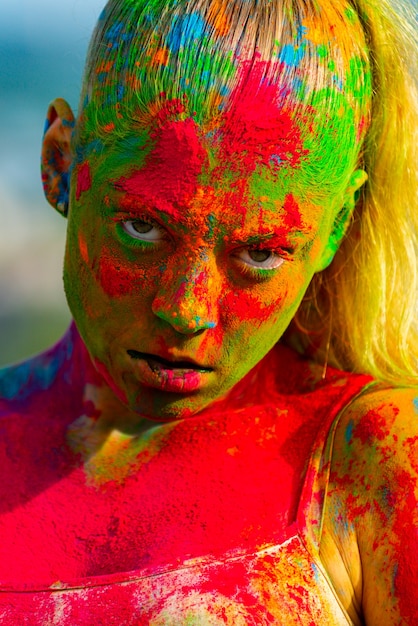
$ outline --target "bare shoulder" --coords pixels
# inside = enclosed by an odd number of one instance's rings
[[[408,439],[418,432],[418,388],[404,387],[390,388],[377,388],[361,395],[353,401],[343,415],[338,427],[337,434],[345,440],[347,444],[356,442],[356,449],[372,445],[383,451],[384,447],[388,453],[408,449],[411,443]]]
[[[342,554],[346,551],[354,556],[354,564],[346,563],[353,586],[356,590],[358,609],[365,623],[378,626],[418,623],[418,506],[418,388],[391,388],[370,391],[357,398],[345,411],[336,430],[332,458],[325,527],[334,536]]]

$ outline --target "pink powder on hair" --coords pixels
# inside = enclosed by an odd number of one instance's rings
[[[224,117],[224,123],[221,130],[223,138],[222,143],[222,151],[225,157],[230,159],[234,155],[240,155],[236,162],[247,174],[253,173],[257,165],[270,165],[273,170],[284,165],[296,167],[300,164],[301,158],[309,152],[303,149],[303,143],[300,130],[296,123],[292,118],[291,111],[279,106],[280,96],[277,85],[269,83],[264,77],[271,68],[271,63],[260,61],[254,64],[248,61],[242,65],[241,80],[231,95],[231,104]]]

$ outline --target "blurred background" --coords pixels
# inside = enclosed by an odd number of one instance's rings
[[[60,337],[68,325],[70,317],[65,301],[62,284],[62,264],[65,236],[65,220],[48,205],[43,196],[39,170],[41,137],[48,103],[56,96],[65,97],[76,111],[85,54],[92,29],[105,0],[1,0],[0,5],[0,365],[20,360],[50,345]]]

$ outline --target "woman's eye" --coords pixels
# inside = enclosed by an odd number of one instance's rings
[[[284,261],[284,258],[280,256],[274,251],[266,249],[258,249],[251,248],[240,250],[236,256],[239,259],[247,265],[259,269],[269,270],[276,269],[281,266]]]
[[[162,231],[159,227],[152,223],[141,220],[130,220],[122,222],[123,230],[129,235],[134,238],[137,239],[150,242],[155,242],[159,241],[163,239],[163,235]]]

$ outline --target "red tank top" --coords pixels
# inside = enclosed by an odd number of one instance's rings
[[[318,555],[318,540],[332,444],[332,432],[341,410],[371,382],[368,377],[343,373],[329,368],[323,380],[316,367],[284,347],[276,347],[245,380],[245,388],[239,385],[227,401],[197,416],[150,430],[145,443],[126,438],[126,454],[118,457],[92,471],[69,446],[59,417],[60,401],[57,397],[37,420],[7,416],[1,423],[3,481],[0,526],[0,620],[2,624],[55,624],[61,626],[103,625],[272,624],[336,625],[351,624],[329,582]],[[89,415],[80,415],[78,423],[85,423]]]

